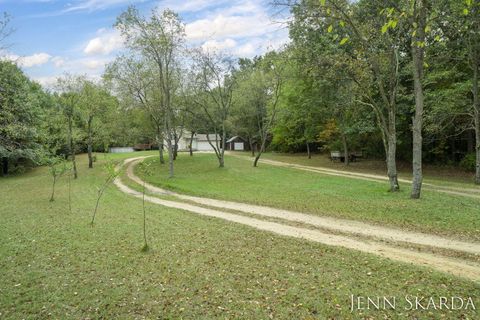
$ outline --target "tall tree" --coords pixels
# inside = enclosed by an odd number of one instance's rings
[[[95,129],[95,124],[94,120],[101,118],[105,114],[107,109],[111,106],[115,106],[116,102],[114,98],[103,88],[99,85],[87,80],[82,83],[82,88],[80,93],[81,99],[79,105],[80,113],[84,122],[87,139],[88,167],[93,169],[93,153],[92,155],[94,140]]]
[[[410,18],[412,29],[411,51],[413,67],[414,90],[415,104],[415,114],[412,127],[413,133],[413,176],[411,198],[416,199],[420,198],[423,179],[422,166],[422,152],[423,140],[422,135],[424,111],[424,87],[422,82],[424,77],[424,65],[426,38],[427,17],[428,9],[428,0],[411,0],[412,4],[412,14]]]
[[[208,140],[215,152],[219,163],[219,167],[224,167],[225,164],[224,157],[227,129],[227,120],[230,115],[232,104],[233,91],[236,84],[236,80],[233,76],[234,69],[234,63],[232,59],[217,53],[197,50],[194,55],[194,67],[195,73],[193,86],[196,98],[195,102],[204,112],[210,128],[214,130],[215,136],[215,144],[212,143],[208,134],[207,135]],[[216,138],[220,134],[220,141]]]
[[[78,179],[78,174],[76,162],[76,146],[74,136],[74,132],[75,118],[78,114],[78,109],[81,102],[81,95],[82,85],[85,81],[83,77],[68,75],[57,79],[56,88],[58,92],[58,102],[62,110],[66,120],[67,126],[67,143],[72,164],[74,179]]]
[[[0,19],[0,53],[1,55],[2,51],[8,48],[8,44],[4,41],[13,33],[13,29],[9,26],[10,21],[10,17],[5,11]]]
[[[305,53],[303,58],[312,61],[310,68],[318,68],[322,63],[324,59],[318,59],[318,53],[324,54],[329,51],[335,56],[343,55],[349,71],[348,77],[356,82],[362,93],[358,98],[358,102],[371,107],[377,118],[377,123],[383,138],[387,165],[387,174],[389,178],[391,191],[398,191],[399,187],[396,160],[397,138],[397,94],[399,87],[399,52],[401,33],[397,24],[400,22],[391,23],[389,32],[383,28],[383,18],[380,14],[385,4],[374,1],[351,2],[343,0],[328,0],[320,1],[303,0],[299,1],[287,1],[288,5],[292,7],[294,19],[289,32],[295,44],[300,46]],[[282,0],[278,4],[286,4]],[[315,44],[311,47],[312,39]]]
[[[156,67],[157,82],[160,98],[161,105],[165,112],[164,125],[167,135],[167,142],[169,154],[169,176],[173,178],[174,172],[174,133],[176,129],[174,126],[175,107],[173,103],[175,94],[177,94],[179,75],[179,65],[185,38],[185,28],[178,15],[172,11],[167,9],[160,13],[158,9],[154,9],[148,19],[141,16],[135,7],[131,7],[119,16],[117,20],[116,25],[125,39],[128,47],[135,52],[141,54]]]
[[[475,174],[475,183],[480,185],[480,79],[479,81],[480,73],[480,0],[465,0],[466,7],[463,11],[467,17],[466,22],[466,28],[467,34],[465,38],[467,43],[469,63],[471,70],[471,78],[472,86],[471,90],[473,98],[472,105],[472,112],[476,143],[475,148],[476,157]]]
[[[252,121],[258,138],[259,147],[252,166],[257,167],[260,158],[266,147],[267,139],[271,136],[272,130],[278,111],[278,106],[281,94],[282,86],[284,81],[280,63],[276,53],[270,52],[263,57],[255,59],[252,63],[243,62],[243,69],[235,75],[238,83],[236,98],[236,102],[241,113],[245,114],[244,120],[248,120]]]
[[[0,158],[2,165],[1,175],[7,175],[9,172],[10,164],[14,164],[21,160],[37,163],[41,160],[43,149],[40,143],[40,136],[39,129],[42,110],[41,111],[40,97],[43,93],[40,86],[30,81],[17,65],[7,61],[0,61]]]
[[[159,151],[159,159],[162,164],[165,162],[163,154],[165,123],[165,108],[162,102],[162,94],[158,89],[158,85],[157,81],[158,77],[147,60],[140,57],[128,56],[118,56],[115,61],[108,65],[104,77],[113,87],[113,89],[123,101],[126,109],[139,106],[147,112],[154,126],[155,135]]]

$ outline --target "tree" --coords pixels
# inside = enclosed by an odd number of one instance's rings
[[[219,167],[224,167],[225,164],[224,157],[227,129],[227,121],[230,115],[232,104],[233,91],[236,84],[236,80],[233,75],[235,69],[233,60],[229,57],[224,56],[218,53],[199,50],[194,51],[194,67],[195,73],[192,78],[194,79],[193,87],[195,100],[195,104],[202,109],[208,122],[208,128],[214,131],[215,135],[215,144],[212,143],[208,134],[207,135],[208,142],[214,150],[219,163]],[[220,135],[220,141],[218,141],[217,135]]]
[[[89,162],[88,163],[88,167],[93,169],[93,157],[92,153],[93,147],[95,130],[94,129],[94,120],[101,117],[105,114],[107,109],[112,106],[115,106],[116,102],[114,98],[103,88],[99,85],[87,80],[84,80],[80,93],[81,99],[79,103],[79,110],[85,123],[85,128],[87,136],[87,149]]]
[[[236,74],[238,85],[236,101],[241,112],[251,119],[245,119],[253,122],[250,126],[255,128],[255,134],[259,140],[260,146],[253,163],[254,167],[257,167],[260,158],[266,147],[267,138],[271,135],[271,130],[277,115],[279,102],[283,83],[282,71],[277,56],[274,52],[270,52],[263,57],[255,59],[253,63],[243,62],[243,69]]]
[[[424,65],[426,38],[427,17],[428,11],[428,0],[411,0],[413,11],[410,20],[412,28],[411,52],[413,65],[414,93],[415,99],[415,114],[412,127],[413,133],[413,176],[411,198],[416,199],[420,198],[423,178],[422,167],[422,140],[422,134],[424,111],[424,88],[422,83],[424,76]]]
[[[173,178],[174,172],[174,154],[173,143],[175,127],[174,126],[175,107],[173,103],[174,96],[177,92],[179,78],[179,64],[185,38],[184,25],[177,14],[168,9],[159,14],[158,10],[154,9],[149,19],[143,18],[135,7],[131,7],[119,16],[116,23],[116,26],[124,37],[129,48],[143,56],[156,67],[155,73],[157,77],[156,85],[159,92],[161,106],[165,112],[164,123],[164,128],[167,134],[167,142],[169,154],[169,176]]]
[[[5,50],[8,46],[5,42],[6,39],[13,33],[13,29],[9,27],[10,19],[10,17],[5,11],[2,18],[0,18],[0,55],[4,49]]]
[[[384,8],[384,3],[373,1],[350,2],[342,0],[336,0],[314,1],[305,0],[301,1],[277,1],[282,5],[286,4],[292,8],[294,19],[290,27],[290,34],[295,45],[300,47],[300,61],[307,61],[306,71],[320,67],[324,61],[319,55],[330,54],[331,65],[335,65],[338,71],[356,83],[361,93],[356,101],[371,108],[377,118],[377,123],[381,133],[385,151],[387,166],[387,174],[389,178],[391,191],[398,191],[399,187],[396,162],[397,136],[396,128],[397,102],[397,94],[399,87],[399,50],[402,38],[398,20],[390,24],[388,29],[383,32],[383,17],[379,14]],[[344,73],[346,68],[349,74]],[[337,61],[338,56],[341,63]]]
[[[476,157],[475,174],[475,183],[480,185],[480,87],[479,83],[480,71],[480,1],[476,0],[465,0],[466,8],[464,8],[463,13],[467,16],[466,23],[465,21],[467,34],[465,38],[466,40],[468,51],[468,59],[471,70],[471,78],[472,86],[471,90],[473,98],[472,101],[472,113],[475,135],[475,139],[476,143],[475,148]]]
[[[115,163],[113,161],[109,160],[104,166],[104,171],[106,175],[106,177],[103,183],[99,189],[98,187],[97,193],[97,197],[95,206],[94,210],[90,224],[93,228],[99,204],[102,197],[104,193],[107,188],[116,178],[120,172],[120,168],[117,170]]]
[[[74,179],[78,178],[75,154],[76,155],[74,132],[74,124],[75,118],[78,114],[78,109],[81,102],[81,95],[82,85],[84,81],[84,77],[66,75],[63,77],[57,79],[57,84],[56,86],[59,93],[58,98],[58,102],[66,119],[67,125],[67,143],[72,164],[73,169]]]
[[[19,161],[30,162],[37,165],[43,157],[43,148],[40,143],[40,135],[39,131],[42,108],[42,97],[44,94],[39,85],[32,82],[27,78],[17,65],[7,61],[0,61],[0,159],[2,163],[2,175],[8,175],[10,165],[19,163]]]
[[[114,90],[123,102],[125,110],[139,106],[147,112],[155,130],[155,137],[159,151],[159,159],[161,164],[165,163],[163,153],[165,122],[165,109],[161,101],[161,93],[158,89],[157,80],[158,76],[153,71],[151,65],[144,59],[131,56],[118,56],[114,62],[108,65],[104,77],[113,87]]]
[[[52,177],[52,191],[49,202],[53,202],[54,200],[56,183],[59,178],[69,171],[69,169],[67,165],[63,159],[58,157],[50,157],[47,162],[50,170],[50,173]]]

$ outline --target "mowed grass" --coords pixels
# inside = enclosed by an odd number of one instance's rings
[[[353,172],[357,172],[381,175],[386,177],[387,170],[385,161],[374,159],[362,159],[355,162],[351,162],[349,166],[345,166],[344,163],[337,161],[331,161],[328,154],[313,154],[310,160],[306,154],[299,153],[293,154],[285,153],[267,152],[262,155],[262,159],[272,160],[308,166],[320,167],[324,167],[332,169]],[[423,166],[424,182],[428,183],[432,183],[444,186],[448,186],[468,188],[477,188],[480,192],[480,187],[474,184],[474,173],[465,170],[459,167],[424,164]],[[399,178],[408,180],[412,180],[412,171],[411,164],[398,161],[397,167]],[[244,152],[235,154],[249,157],[250,153]],[[411,187],[404,183],[400,183],[401,187]]]
[[[448,296],[472,297],[480,305],[480,285],[472,282],[422,268],[348,250],[275,235],[237,224],[149,204],[147,209],[149,252],[142,253],[142,229],[141,200],[122,194],[112,186],[102,199],[94,228],[89,225],[97,190],[104,178],[101,167],[104,157],[100,156],[94,170],[87,170],[83,155],[79,164],[79,179],[73,182],[73,214],[68,213],[66,179],[59,181],[56,202],[49,203],[50,179],[46,168],[40,168],[23,175],[0,180],[0,319],[9,319],[286,319],[433,318],[477,318],[475,311],[455,310],[408,311],[400,302],[396,310],[350,311],[350,295],[398,297],[399,303],[405,295],[433,297]],[[177,162],[179,176],[187,158]],[[210,158],[206,157],[213,173],[216,169]],[[115,157],[137,156],[136,154]]]
[[[480,200],[424,190],[421,200],[411,200],[409,196],[410,188],[404,187],[400,193],[388,193],[388,182],[383,183],[333,176],[262,164],[256,168],[252,167],[252,162],[227,155],[225,168],[218,168],[214,154],[195,154],[192,158],[182,153],[175,164],[175,178],[168,179],[166,166],[159,166],[157,158],[147,159],[160,168],[146,178],[151,183],[183,193],[195,195],[263,205],[321,215],[360,220],[412,230],[439,234],[475,240],[480,240]]]

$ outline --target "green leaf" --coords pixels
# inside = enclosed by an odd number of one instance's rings
[[[396,28],[398,21],[399,20],[392,20],[391,22],[391,26],[394,30]]]
[[[468,15],[469,13],[469,11],[466,7],[464,10],[463,8],[463,13],[464,15]]]
[[[330,25],[327,30],[329,34],[330,33],[333,31],[333,27],[334,26]]]
[[[326,0],[320,0],[320,4],[323,6],[327,5],[326,4]]]
[[[344,21],[340,21],[339,23],[341,27],[345,27],[345,22]]]
[[[381,29],[382,34],[386,33],[388,31],[388,27],[389,27],[388,23],[384,25],[383,25]]]
[[[440,42],[441,38],[439,35],[436,35],[434,39],[434,40],[438,42],[439,40]]]
[[[349,39],[348,37],[344,37],[340,42],[340,45],[344,45]]]

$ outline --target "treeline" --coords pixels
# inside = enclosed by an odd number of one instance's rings
[[[345,0],[286,0],[276,2],[276,8],[291,10],[289,29],[291,42],[280,50],[251,59],[234,59],[228,54],[193,48],[186,42],[185,25],[175,12],[153,10],[149,17],[142,16],[133,6],[119,16],[115,25],[125,39],[125,50],[107,67],[101,83],[94,83],[81,77],[66,76],[60,79],[53,93],[46,93],[23,76],[12,63],[2,62],[2,66],[19,75],[25,84],[23,91],[38,95],[36,99],[26,99],[36,107],[28,107],[23,100],[13,99],[11,110],[26,110],[33,122],[25,121],[25,128],[36,128],[35,138],[13,137],[2,140],[1,158],[9,160],[18,159],[13,150],[35,150],[34,142],[51,153],[74,156],[78,151],[106,150],[109,145],[125,146],[140,143],[154,143],[158,146],[160,163],[167,163],[172,177],[179,142],[184,133],[211,133],[210,141],[221,168],[225,165],[224,155],[226,139],[234,135],[242,136],[255,151],[254,166],[266,148],[283,151],[338,150],[346,153],[363,150],[386,159],[391,191],[399,191],[396,160],[412,161],[414,175],[412,198],[420,197],[422,181],[422,162],[462,163],[476,170],[475,181],[480,184],[480,107],[478,85],[480,58],[480,1],[420,0],[385,1],[367,0],[353,2]],[[24,143],[25,148],[12,147]],[[38,111],[42,117],[32,116]],[[34,156],[25,158],[34,162]],[[13,95],[1,92],[5,97]]]

